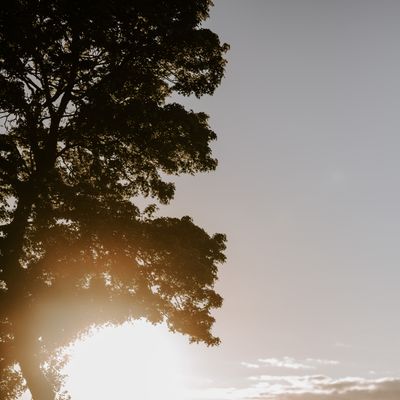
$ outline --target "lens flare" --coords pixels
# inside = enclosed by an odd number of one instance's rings
[[[143,321],[137,321],[133,324],[127,324],[117,327],[109,327],[100,329],[74,344],[70,350],[70,361],[65,370],[68,377],[65,382],[66,388],[74,400],[86,400],[90,398],[98,400],[120,399],[163,400],[183,400],[185,391],[180,351],[178,347],[176,338],[162,325],[154,326]]]

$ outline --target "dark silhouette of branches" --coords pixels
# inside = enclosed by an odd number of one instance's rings
[[[165,102],[172,93],[200,96],[213,93],[223,77],[227,45],[220,43],[217,35],[202,26],[211,5],[210,0],[99,0],[94,2],[73,0],[15,0],[0,9],[0,200],[0,377],[0,397],[5,400],[16,399],[26,385],[35,400],[53,400],[60,385],[57,366],[49,368],[52,353],[93,324],[116,323],[143,317],[154,323],[165,321],[171,330],[188,334],[192,340],[214,345],[219,341],[210,331],[214,320],[209,311],[221,305],[222,299],[213,289],[219,263],[224,261],[225,236],[221,234],[210,236],[188,218],[156,218],[151,207],[142,213],[133,203],[134,196],[145,195],[167,204],[173,197],[175,188],[164,176],[214,170],[217,164],[208,145],[217,137],[207,124],[207,115],[187,110],[180,104]]]

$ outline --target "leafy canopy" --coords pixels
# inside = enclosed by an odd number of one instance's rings
[[[210,0],[13,0],[0,9],[0,115],[3,125],[0,136],[0,216],[1,222],[0,309],[0,392],[3,398],[14,398],[19,381],[11,369],[18,362],[32,392],[32,382],[24,370],[24,357],[28,354],[40,364],[54,349],[67,343],[91,324],[120,323],[128,319],[144,317],[153,323],[165,320],[171,330],[188,334],[194,340],[216,345],[219,339],[209,332],[214,321],[209,310],[221,306],[222,299],[213,289],[219,263],[224,261],[224,234],[210,236],[188,218],[156,218],[151,207],[142,213],[134,202],[138,195],[148,196],[167,204],[174,196],[174,184],[165,180],[165,176],[214,170],[217,164],[211,154],[210,142],[217,137],[208,125],[206,114],[191,111],[169,100],[173,93],[200,96],[213,93],[223,75],[227,45],[221,44],[216,34],[202,26],[211,4]]]

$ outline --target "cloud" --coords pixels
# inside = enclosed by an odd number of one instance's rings
[[[258,400],[400,400],[400,378],[392,378],[370,379],[354,377],[348,377],[336,379],[322,375],[312,375],[304,376],[294,375],[286,376],[264,375],[250,377],[252,384],[245,388],[211,388],[199,392],[189,398],[201,400],[209,399],[216,400],[243,400],[247,399]]]
[[[260,366],[259,364],[244,362],[241,362],[241,365],[247,368],[253,369],[257,369],[261,367]]]
[[[348,378],[335,379],[324,376],[317,376],[287,377],[280,377],[282,380],[276,380],[277,377],[264,377],[260,382],[260,389],[264,384],[264,391],[260,391],[259,395],[253,397],[254,399],[277,400],[396,400],[400,399],[400,378],[393,378],[371,379],[347,377]]]
[[[335,360],[316,359],[313,358],[308,358],[307,357],[306,362],[313,363],[319,365],[339,365],[340,363],[339,361]]]
[[[298,361],[291,357],[284,357],[279,359],[277,358],[268,358],[262,359],[261,357],[258,361],[263,364],[269,366],[274,367],[291,369],[298,370],[306,370],[315,369],[315,366],[305,364]]]
[[[395,372],[385,371],[386,378],[378,378],[376,371],[370,371],[367,377],[346,377],[336,378],[326,375],[325,371],[333,369],[337,372],[336,366],[341,365],[339,361],[330,359],[314,358],[296,359],[292,357],[284,357],[280,358],[260,358],[257,363],[242,362],[241,365],[252,370],[252,376],[248,376],[245,381],[238,381],[239,387],[211,387],[193,392],[187,398],[193,400],[400,400],[400,378]],[[285,374],[273,374],[279,371],[275,368],[292,370],[293,375]],[[324,371],[324,374],[317,372],[319,370]]]
[[[258,359],[259,363],[241,362],[241,365],[247,368],[252,369],[257,369],[261,367],[261,366],[266,367],[284,368],[298,370],[312,370],[318,367],[323,366],[334,366],[340,364],[339,361],[333,360],[310,358],[303,360],[296,360],[294,357],[286,357],[280,358],[262,358]]]

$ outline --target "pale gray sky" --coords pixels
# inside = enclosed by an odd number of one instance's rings
[[[208,25],[231,45],[226,78],[213,97],[188,102],[189,106],[210,113],[212,126],[220,137],[214,148],[221,165],[216,173],[179,180],[176,199],[166,213],[194,215],[196,222],[211,231],[222,231],[228,234],[228,263],[222,268],[219,287],[225,298],[224,308],[217,313],[216,331],[223,339],[220,349],[203,351],[208,360],[208,373],[231,386],[247,385],[240,379],[250,375],[291,375],[294,370],[274,368],[249,370],[239,364],[243,361],[257,364],[257,359],[291,357],[304,362],[307,358],[337,360],[339,365],[318,365],[310,374],[322,373],[335,378],[354,376],[369,378],[400,376],[400,320],[398,316],[400,301],[400,111],[400,2],[361,0],[217,0]]]
[[[400,306],[400,71],[400,2],[386,0],[217,0],[207,25],[231,45],[226,77],[213,97],[186,101],[187,107],[208,112],[212,126],[219,138],[214,147],[220,165],[216,173],[178,179],[176,200],[162,212],[168,215],[190,215],[210,232],[225,232],[228,237],[228,262],[222,267],[218,287],[225,299],[224,307],[216,313],[217,320],[215,331],[224,340],[219,349],[191,346],[186,351],[200,399],[243,399],[249,396],[268,399],[327,400],[391,400],[400,398]]]

